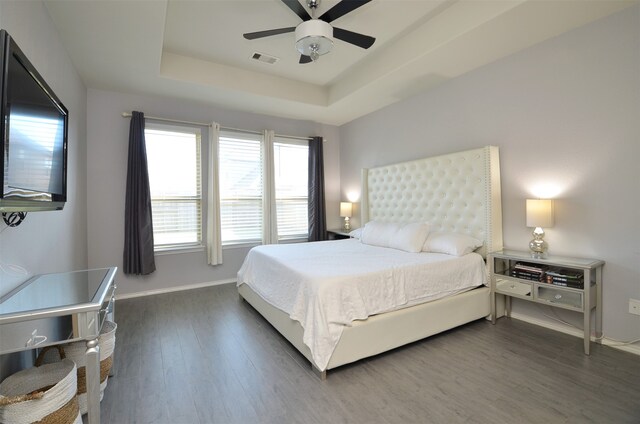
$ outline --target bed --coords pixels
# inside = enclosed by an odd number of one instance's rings
[[[377,309],[365,307],[364,312],[348,308],[347,318],[332,316],[327,332],[336,340],[330,351],[319,354],[314,338],[319,336],[305,315],[295,308],[300,296],[299,280],[316,278],[302,273],[315,267],[310,263],[301,263],[301,258],[320,257],[318,253],[302,253],[294,247],[283,245],[279,246],[260,246],[249,254],[238,276],[238,289],[240,297],[249,303],[310,361],[314,369],[322,378],[326,378],[326,371],[366,357],[372,356],[490,315],[490,289],[481,283],[479,288],[459,287],[444,297],[425,298],[425,303],[399,296],[400,307],[388,308],[388,304],[376,304]],[[431,232],[451,232],[468,235],[482,241],[482,246],[468,257],[485,258],[487,253],[502,248],[501,197],[498,147],[488,146],[483,148],[362,170],[361,222],[429,222]],[[310,249],[319,249],[325,246],[330,252],[354,248],[360,243],[356,240],[308,243]],[[413,274],[403,272],[404,283],[420,284],[425,274]],[[317,276],[336,278],[326,263],[319,262],[317,269]],[[291,286],[292,290],[273,297],[269,287],[274,288],[279,285]],[[263,286],[256,285],[256,276],[265,276],[271,283]],[[287,272],[282,267],[287,265],[285,257],[294,255]],[[336,281],[336,286],[344,287],[346,279]],[[330,315],[330,312],[322,311],[314,315]],[[354,291],[361,290],[363,286],[358,286]],[[377,281],[372,273],[371,281]],[[413,254],[417,257],[425,254]]]

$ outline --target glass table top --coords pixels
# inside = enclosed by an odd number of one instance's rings
[[[115,267],[71,272],[39,275],[33,277],[0,299],[0,321],[10,316],[45,310],[55,310],[63,308],[76,308],[83,305],[95,305],[99,308],[100,304],[106,293],[107,288],[115,273]]]

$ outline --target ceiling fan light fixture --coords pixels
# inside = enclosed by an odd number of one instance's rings
[[[313,43],[310,47],[310,51],[311,50],[309,55],[312,60],[314,62],[318,60],[320,55],[319,56],[318,49],[319,51],[318,45],[314,44]]]
[[[329,23],[316,19],[312,19],[301,23],[297,26],[295,31],[296,41],[296,49],[303,55],[309,56],[315,62],[320,56],[329,52],[333,45],[333,28]]]

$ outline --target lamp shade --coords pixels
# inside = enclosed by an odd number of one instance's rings
[[[553,200],[549,199],[526,199],[526,227],[543,227],[548,228],[554,226],[554,207]]]
[[[341,202],[340,205],[340,216],[343,217],[351,217],[352,215],[352,203],[348,202]]]

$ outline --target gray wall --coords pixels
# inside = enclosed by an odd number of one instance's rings
[[[0,1],[0,27],[7,30],[46,81],[69,110],[68,201],[63,211],[29,213],[26,219],[19,227],[9,228],[2,221],[0,225],[0,294],[5,293],[34,274],[82,269],[87,266],[86,199],[86,90],[74,68],[42,3],[33,1]],[[0,362],[0,378],[21,365],[19,357],[9,362],[4,356]]]
[[[338,202],[346,199],[349,192],[359,190],[361,168],[493,144],[501,147],[505,246],[524,249],[531,236],[524,224],[524,198],[535,196],[540,185],[556,189],[556,226],[546,230],[552,253],[606,259],[604,290],[605,335],[614,339],[640,338],[640,318],[627,314],[628,297],[640,299],[640,223],[638,219],[640,170],[636,164],[640,155],[640,10],[638,6],[541,44],[449,82],[433,90],[362,118],[340,128],[227,110],[173,100],[86,89],[72,65],[43,5],[36,1],[0,1],[0,26],[10,33],[70,111],[68,202],[63,211],[31,213],[20,227],[10,229],[0,222],[0,294],[9,290],[33,274],[103,266],[121,266],[128,120],[121,117],[122,111],[141,110],[147,114],[198,121],[215,120],[223,125],[258,130],[269,128],[287,135],[324,135],[328,140],[325,145],[328,227],[339,227]],[[233,278],[248,249],[229,249],[224,252],[225,265],[218,267],[207,266],[204,252],[158,256],[156,274],[142,278],[117,277],[121,295]],[[27,356],[0,357],[0,378],[30,361]],[[519,302],[514,311],[545,320],[551,311]],[[562,318],[580,324],[574,313],[558,311]]]
[[[224,126],[259,131],[272,128],[278,134],[298,136],[320,135],[325,137],[325,164],[328,220],[331,227],[339,226],[337,214],[340,188],[338,127],[320,125],[312,122],[283,119],[243,112],[232,111],[171,99],[117,93],[90,89],[88,93],[87,108],[88,147],[87,151],[88,227],[89,267],[119,266],[117,281],[119,295],[131,294],[168,289],[186,285],[224,281],[235,277],[249,248],[226,248],[223,253],[224,264],[214,267],[207,265],[205,251],[186,253],[156,255],[157,271],[148,276],[126,276],[121,272],[122,260],[124,221],[124,209],[129,120],[121,117],[122,112],[141,111],[146,115],[199,122],[217,122]],[[206,158],[207,144],[202,143],[202,156]],[[207,168],[205,163],[202,172],[206,177]]]
[[[640,6],[635,7],[535,46],[441,85],[437,88],[363,117],[340,128],[342,194],[358,189],[362,168],[473,148],[490,144],[500,146],[501,157],[504,243],[507,248],[526,249],[532,230],[525,227],[524,206],[526,197],[556,197],[556,225],[546,231],[551,253],[604,259],[604,333],[609,338],[627,340],[640,338],[640,317],[628,314],[628,298],[640,299],[640,221],[638,212],[640,204]],[[513,311],[544,320],[555,313],[548,308],[519,302]],[[580,326],[577,313],[554,310],[562,318]]]

